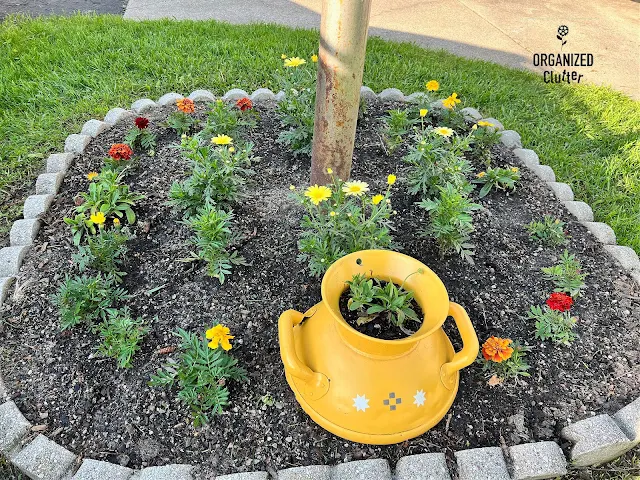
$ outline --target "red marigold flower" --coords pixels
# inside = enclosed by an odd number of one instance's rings
[[[573,300],[571,296],[565,294],[560,292],[553,292],[547,300],[546,303],[552,310],[556,310],[562,312],[569,310],[573,304]]]
[[[149,121],[147,118],[143,117],[137,117],[134,121],[137,128],[142,130],[143,129],[147,128]]]
[[[185,113],[194,113],[195,109],[195,105],[193,101],[188,98],[184,98],[179,100],[176,103],[179,110]]]
[[[133,152],[129,145],[120,143],[118,144],[113,144],[108,153],[111,158],[115,160],[130,160],[133,154]]]
[[[241,111],[245,111],[253,108],[253,104],[251,100],[247,97],[243,97],[236,102],[236,105]]]

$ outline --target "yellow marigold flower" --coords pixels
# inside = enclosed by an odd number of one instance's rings
[[[427,115],[428,111],[428,109],[420,109],[420,117],[425,117]]]
[[[283,60],[287,58],[287,55],[285,54],[281,54],[281,59],[283,59]]]
[[[234,336],[230,335],[230,329],[222,324],[218,324],[206,331],[206,338],[210,340],[208,344],[209,348],[216,349],[220,345],[226,351],[230,350],[232,346],[229,340],[235,338]]]
[[[327,168],[327,174],[329,174],[329,175],[333,174],[333,172],[332,168]]]
[[[392,174],[389,174],[387,178],[387,183],[388,185],[392,185],[396,182],[397,178],[396,175]]]
[[[290,185],[289,188],[292,192],[293,191],[297,188],[293,185]]]
[[[479,178],[483,178],[486,174],[487,173],[483,171],[477,174],[478,179]]]
[[[329,215],[332,217],[336,216],[336,212],[335,211],[331,211]]]
[[[443,106],[448,109],[452,109],[455,108],[456,104],[460,103],[461,102],[458,98],[458,97],[457,93],[453,92],[452,95],[447,98],[443,100]]]
[[[435,133],[444,137],[450,137],[454,132],[453,130],[447,127],[440,127],[436,129],[435,128]]]
[[[477,125],[483,127],[492,127],[495,125],[491,123],[483,120],[477,122]]]
[[[520,170],[516,167],[511,167],[511,169],[510,170],[514,173],[516,173]]]
[[[99,211],[94,214],[91,214],[90,219],[94,224],[103,225],[106,219],[106,218],[104,214]]]
[[[313,63],[317,63],[318,59],[318,56],[315,54],[314,54],[311,56],[311,60]]]
[[[428,91],[435,91],[439,90],[439,82],[435,80],[431,80],[425,84]]]
[[[304,195],[309,198],[314,205],[319,205],[321,202],[326,200],[331,197],[332,193],[328,187],[324,186],[318,186],[317,184],[307,188]]]
[[[90,182],[91,181],[95,178],[98,177],[98,173],[96,172],[91,172],[87,174],[87,177]]]
[[[298,57],[291,57],[293,58],[288,58],[284,60],[284,66],[287,67],[297,67],[306,63],[306,60],[303,59]]]
[[[219,134],[211,139],[211,143],[213,144],[220,145],[229,145],[233,143],[233,138],[223,134],[221,135]]]
[[[233,147],[229,147],[229,149],[228,149],[230,153],[231,153],[235,152],[235,148],[232,146]]]
[[[342,191],[348,196],[360,196],[369,190],[367,182],[357,181],[351,181],[343,184]]]
[[[118,218],[114,218],[113,221],[114,226],[116,226],[116,227],[120,225],[120,220]]]
[[[380,194],[378,194],[372,197],[372,202],[374,205],[378,205],[384,198],[384,195]]]

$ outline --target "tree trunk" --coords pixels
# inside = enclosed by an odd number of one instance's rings
[[[326,168],[332,168],[335,174],[345,181],[349,178],[351,167],[359,105],[370,13],[371,0],[323,0],[321,22],[314,129],[311,169],[311,183],[322,185],[331,181]]]

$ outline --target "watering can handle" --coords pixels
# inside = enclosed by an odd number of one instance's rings
[[[308,366],[301,362],[296,354],[293,333],[293,327],[299,325],[304,317],[303,314],[294,310],[287,310],[281,314],[278,324],[278,328],[281,358],[285,368],[285,372],[301,382],[298,386],[306,397],[316,400],[320,398],[326,394],[329,388],[329,380],[325,375],[313,371]]]
[[[474,362],[478,354],[479,348],[479,342],[473,326],[467,313],[461,305],[450,301],[448,315],[453,318],[460,333],[463,343],[463,348],[453,356],[450,362],[443,364],[441,368],[441,380],[445,387],[451,390],[455,387],[456,376],[454,374],[458,371]]]

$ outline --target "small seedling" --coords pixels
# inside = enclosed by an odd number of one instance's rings
[[[556,343],[569,345],[575,340],[576,336],[573,330],[578,320],[567,311],[561,312],[548,307],[532,306],[528,314],[528,318],[535,320],[536,331],[535,336],[543,341],[548,339]]]
[[[501,190],[515,190],[516,183],[520,178],[520,173],[518,167],[512,167],[508,169],[502,168],[490,168],[485,171],[478,173],[476,177],[472,182],[483,185],[479,193],[479,198],[483,198],[494,188]]]
[[[583,288],[586,288],[584,281],[588,274],[582,272],[581,264],[572,253],[571,255],[565,250],[558,264],[551,267],[545,267],[541,269],[544,275],[545,279],[553,281],[556,287],[554,291],[559,292],[564,292],[573,297],[581,296]]]
[[[140,318],[135,319],[131,317],[129,309],[126,307],[121,310],[113,309],[106,309],[107,314],[105,320],[98,326],[98,332],[102,340],[97,350],[101,355],[115,359],[119,368],[131,368],[131,360],[136,351],[140,350],[140,344],[143,338],[149,331],[149,327],[145,325],[144,321]]]
[[[559,219],[545,214],[542,221],[532,221],[525,227],[529,232],[531,238],[544,244],[551,246],[559,246],[567,243],[567,236],[565,232],[565,228],[566,224]]]

